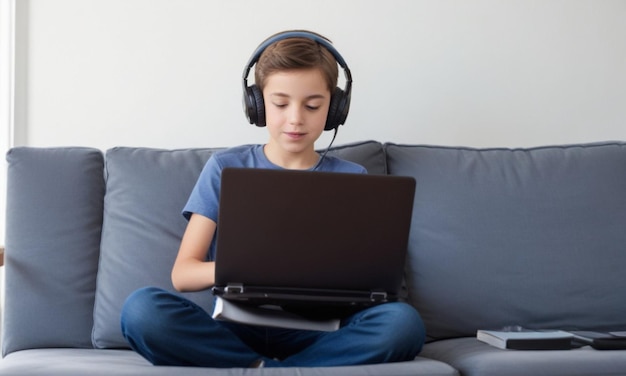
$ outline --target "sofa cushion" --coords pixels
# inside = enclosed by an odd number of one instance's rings
[[[94,315],[93,342],[96,348],[113,348],[128,347],[120,328],[120,312],[126,297],[136,289],[147,286],[156,286],[174,291],[170,278],[170,273],[186,223],[181,211],[206,161],[216,149],[163,150],[143,148],[114,148],[106,151],[106,192],[104,202],[104,217],[101,250]],[[212,299],[209,292],[184,294],[205,309],[211,309]]]
[[[626,330],[626,251],[626,144],[618,142],[608,143],[516,149],[482,149],[418,146],[386,145],[389,174],[415,176],[417,184],[408,262],[409,296],[424,318],[430,339],[475,335],[477,329],[495,329],[508,325],[520,325],[537,329],[548,328],[602,330]]]
[[[437,341],[427,344],[420,355],[447,363],[459,370],[463,376],[526,376],[531,375],[554,376],[624,375],[626,368],[626,355],[624,351],[601,351],[595,350],[588,346],[573,350],[529,351],[502,350],[481,342],[473,338],[461,338]]]
[[[387,174],[386,164],[386,160],[382,143],[375,141],[365,141],[363,142],[353,143],[331,147],[327,154],[357,163],[366,168],[369,174]],[[318,150],[322,154],[325,150]]]
[[[47,347],[91,347],[90,338],[101,230],[104,189],[103,168],[103,156],[99,150],[86,148],[37,148],[21,147],[10,150],[7,156],[8,163],[6,229],[5,302],[4,306],[3,353],[8,354],[17,350]]]
[[[246,368],[220,368],[161,366],[155,367],[135,352],[127,350],[101,349],[38,349],[16,352],[0,361],[0,374],[5,375],[40,376],[86,376],[132,375],[141,376],[149,375],[158,376],[206,376],[244,376],[254,374],[269,376],[289,376],[293,375],[310,376],[347,376],[380,375],[410,376],[417,375],[442,376],[458,376],[458,372],[447,364],[431,359],[420,357],[410,361],[382,364],[330,367],[267,368],[257,372]]]

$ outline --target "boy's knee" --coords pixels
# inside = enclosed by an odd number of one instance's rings
[[[388,334],[386,338],[391,342],[392,347],[407,349],[412,349],[408,352],[417,354],[421,349],[425,341],[425,327],[421,317],[415,308],[410,305],[405,303],[396,302],[381,305],[380,309],[384,311],[386,332]]]
[[[411,360],[421,351],[425,340],[425,331],[423,322],[419,314],[411,305],[401,302],[392,302],[371,307],[353,316],[351,324],[361,328],[360,335],[371,336],[370,348],[366,350],[370,355],[371,362],[391,362]]]
[[[410,332],[419,337],[423,340],[425,339],[425,329],[423,321],[421,317],[416,309],[410,305],[405,303],[397,303],[397,310],[398,322],[401,327],[403,322],[410,330]]]
[[[122,316],[133,316],[143,311],[151,309],[159,299],[159,295],[167,292],[159,288],[153,287],[145,287],[135,291],[128,296],[125,301],[122,308]]]
[[[157,312],[157,306],[164,295],[169,294],[167,291],[154,287],[146,287],[135,291],[129,295],[123,305],[121,312],[121,321],[122,331],[125,336],[131,332],[145,332],[148,326],[153,326],[160,316]]]
[[[391,314],[398,318],[400,321],[404,321],[404,320],[416,323],[422,324],[422,320],[417,310],[412,306],[406,303],[397,302],[395,303],[389,303],[388,306],[391,312]]]

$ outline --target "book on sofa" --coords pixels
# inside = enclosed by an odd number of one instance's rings
[[[572,345],[573,334],[559,330],[537,330],[518,329],[514,330],[477,330],[477,339],[492,346],[502,349],[527,350],[567,350],[571,349]]]
[[[616,332],[581,331],[572,331],[570,332],[574,337],[574,342],[583,345],[588,345],[598,350],[622,350],[626,349],[626,331]]]
[[[275,327],[306,330],[327,331],[333,331],[338,329],[340,324],[340,319],[315,320],[306,318],[291,312],[284,311],[279,306],[252,306],[223,299],[216,296],[216,302],[213,314],[213,318],[217,320],[230,321],[260,326]]]

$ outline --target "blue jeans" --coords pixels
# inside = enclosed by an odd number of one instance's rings
[[[365,309],[343,320],[339,330],[332,332],[323,332],[260,327],[213,320],[209,314],[196,304],[178,295],[158,288],[150,287],[138,290],[129,296],[122,309],[121,324],[123,334],[133,349],[155,365],[201,366],[212,367],[247,367],[262,358],[266,367],[295,367],[334,366],[404,361],[413,359],[420,351],[425,339],[424,325],[417,311],[408,304],[398,302],[382,304]]]

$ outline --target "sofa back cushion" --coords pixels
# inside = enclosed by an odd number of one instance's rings
[[[80,148],[35,148],[21,147],[10,150],[7,156],[8,163],[6,229],[5,301],[3,331],[3,355],[25,349],[52,347],[92,347],[90,339],[102,219],[104,188],[102,153],[98,149]]]
[[[365,142],[350,143],[333,147],[328,151],[328,155],[334,156],[357,163],[366,168],[369,174],[387,174],[387,164],[383,146],[382,144],[376,141],[363,141]],[[318,150],[319,153],[323,154],[324,150]]]
[[[430,339],[475,335],[476,329],[495,329],[509,325],[520,325],[533,328],[551,328],[605,330],[626,330],[626,230],[626,143],[610,143],[516,149],[481,149],[419,146],[386,145],[389,174],[416,177],[417,186],[407,268],[410,300],[424,317]]]
[[[142,148],[114,148],[106,152],[106,193],[104,203],[104,218],[100,262],[94,316],[93,343],[97,348],[112,348],[129,347],[120,331],[120,311],[128,295],[138,288],[146,286],[156,286],[174,291],[169,275],[187,222],[180,213],[206,161],[217,149],[162,150]],[[386,165],[381,143],[364,142],[335,147],[327,154],[338,156],[364,165],[371,173],[384,174]],[[208,311],[212,310],[213,299],[209,291],[184,294]]]
[[[170,273],[186,223],[181,212],[203,166],[215,149],[164,150],[143,148],[121,148],[112,148],[106,152],[106,192],[104,202],[104,215],[101,250],[94,314],[93,343],[95,348],[120,348],[128,346],[122,335],[120,327],[120,312],[126,297],[136,289],[147,286],[156,286],[174,291],[170,278]],[[184,294],[207,310],[211,308],[211,292]]]

